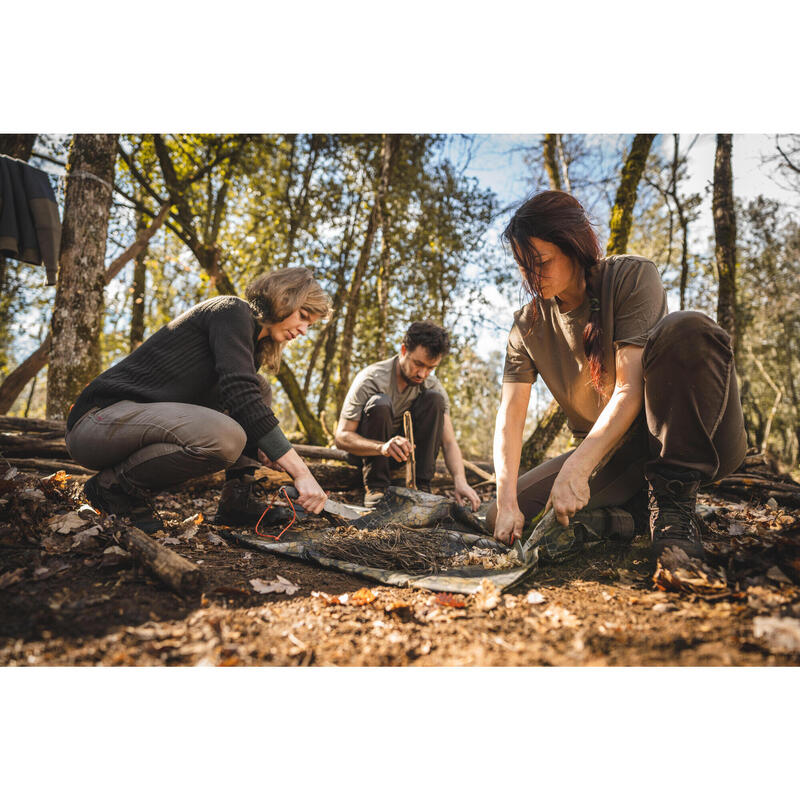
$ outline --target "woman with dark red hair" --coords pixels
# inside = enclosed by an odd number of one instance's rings
[[[533,196],[516,211],[504,233],[531,301],[515,314],[507,345],[501,402],[495,426],[494,455],[498,493],[487,519],[497,539],[510,545],[521,534],[525,524],[548,506],[563,526],[582,509],[617,507],[648,495],[651,540],[656,557],[668,546],[677,546],[694,556],[702,557],[703,549],[695,508],[697,487],[733,472],[745,456],[746,440],[729,335],[707,316],[690,310],[668,314],[666,296],[656,266],[649,260],[631,255],[603,257],[593,227],[579,201],[564,192],[548,191]],[[574,450],[544,462],[518,478],[523,430],[532,384],[540,375],[563,410],[578,446]]]

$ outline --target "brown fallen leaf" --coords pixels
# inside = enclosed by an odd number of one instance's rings
[[[8,588],[14,585],[22,580],[22,577],[25,571],[25,566],[17,569],[3,573],[0,577],[0,590]]]
[[[386,614],[397,618],[403,621],[409,621],[414,617],[414,613],[413,609],[409,603],[402,601],[393,601],[385,606],[384,610]]]
[[[365,587],[358,590],[350,596],[349,604],[357,606],[366,605],[375,601],[378,597],[368,588]]]
[[[347,602],[348,595],[335,596],[322,592],[312,591],[312,597],[319,597],[327,605],[341,605]],[[343,602],[341,598],[345,598]]]
[[[664,591],[676,591],[686,594],[696,594],[709,599],[729,596],[730,592],[723,568],[715,570],[699,560],[691,557],[679,547],[667,547],[661,555],[653,579],[654,584]]]
[[[466,605],[466,601],[464,597],[450,593],[437,593],[435,596],[435,602],[440,605],[445,606],[459,608],[464,608]]]

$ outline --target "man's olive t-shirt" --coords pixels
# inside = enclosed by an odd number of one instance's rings
[[[568,424],[575,435],[583,436],[589,432],[605,403],[591,383],[590,372],[583,345],[583,332],[590,315],[588,295],[580,306],[565,313],[560,312],[556,299],[536,299],[516,312],[508,340],[503,379],[504,383],[533,383],[539,374],[568,418]],[[602,331],[602,346],[606,390],[609,396],[615,380],[615,351],[618,346],[627,344],[644,347],[651,329],[668,313],[666,295],[656,266],[649,260],[637,256],[624,255],[609,257],[600,261],[596,268],[600,275],[600,308]],[[534,321],[532,311],[533,303],[537,303],[538,312]]]
[[[401,427],[404,412],[408,410],[423,390],[437,392],[444,397],[444,412],[450,414],[450,405],[448,395],[439,380],[433,374],[429,375],[421,385],[409,383],[404,391],[399,390],[397,382],[397,369],[398,355],[389,359],[369,365],[358,373],[348,392],[343,405],[341,416],[348,420],[360,420],[365,403],[375,394],[384,394],[390,397],[394,429]]]

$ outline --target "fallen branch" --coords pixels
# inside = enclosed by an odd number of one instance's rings
[[[95,473],[95,470],[88,469],[81,466],[72,461],[62,461],[46,459],[32,458],[7,458],[3,457],[3,461],[8,463],[23,470],[32,470],[42,472],[50,473],[62,470],[70,474],[81,474],[90,475]]]
[[[194,594],[201,590],[204,583],[204,576],[199,567],[178,554],[168,549],[134,526],[116,530],[112,537],[133,556],[136,561],[142,564],[159,579],[175,591],[182,595]]]

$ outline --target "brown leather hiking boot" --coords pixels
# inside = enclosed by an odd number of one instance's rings
[[[702,560],[704,556],[701,534],[702,525],[695,511],[697,493],[700,483],[700,474],[695,471],[668,470],[663,468],[657,472],[653,470],[648,472],[651,543],[656,560],[666,547],[673,546],[679,548],[691,556]]]
[[[252,476],[247,475],[226,481],[221,492],[214,521],[216,524],[236,527],[256,525],[270,502],[270,492]],[[284,525],[292,519],[291,510],[277,506],[269,510],[260,524],[264,527]]]
[[[163,522],[152,504],[144,495],[140,497],[129,494],[117,485],[106,487],[100,484],[98,476],[94,475],[83,485],[84,494],[89,504],[98,511],[108,514],[126,518],[135,526],[146,533],[152,533],[163,528]]]

